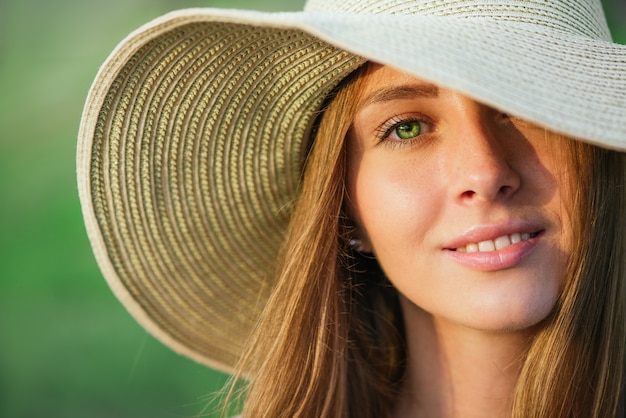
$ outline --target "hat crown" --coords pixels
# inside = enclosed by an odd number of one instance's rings
[[[309,12],[363,14],[416,15],[450,16],[461,18],[489,18],[508,21],[534,24],[542,27],[560,30],[597,39],[610,41],[611,37],[600,0],[527,0],[523,1],[515,0],[308,0],[304,9]]]

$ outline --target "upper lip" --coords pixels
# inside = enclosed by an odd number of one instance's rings
[[[534,233],[542,231],[546,229],[539,223],[523,220],[512,220],[493,224],[488,224],[472,225],[463,231],[450,241],[443,245],[443,249],[452,249],[461,248],[471,244],[489,240],[494,240],[499,237],[516,233]]]

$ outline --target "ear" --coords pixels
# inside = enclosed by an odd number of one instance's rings
[[[370,240],[360,227],[356,226],[352,232],[351,237],[349,241],[350,246],[356,251],[360,253],[369,253],[369,254],[373,253],[373,247]]]
[[[345,218],[344,218],[346,230],[348,237],[348,243],[353,250],[360,253],[371,254],[373,253],[373,247],[367,234],[358,221],[358,217],[351,209],[351,205],[347,205],[341,210],[345,210]]]

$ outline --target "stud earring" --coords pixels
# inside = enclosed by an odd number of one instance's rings
[[[362,244],[362,240],[357,238],[350,238],[348,242],[350,247],[355,251],[361,253],[363,249]]]

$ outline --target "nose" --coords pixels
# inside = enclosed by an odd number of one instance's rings
[[[455,141],[457,145],[453,151],[456,168],[451,171],[456,172],[453,192],[460,203],[470,205],[508,199],[519,189],[521,181],[519,172],[511,164],[515,158],[515,148],[512,143],[511,132],[504,127],[506,116],[492,109],[476,104],[474,111],[465,112],[462,122],[458,126],[456,136],[459,140]]]

